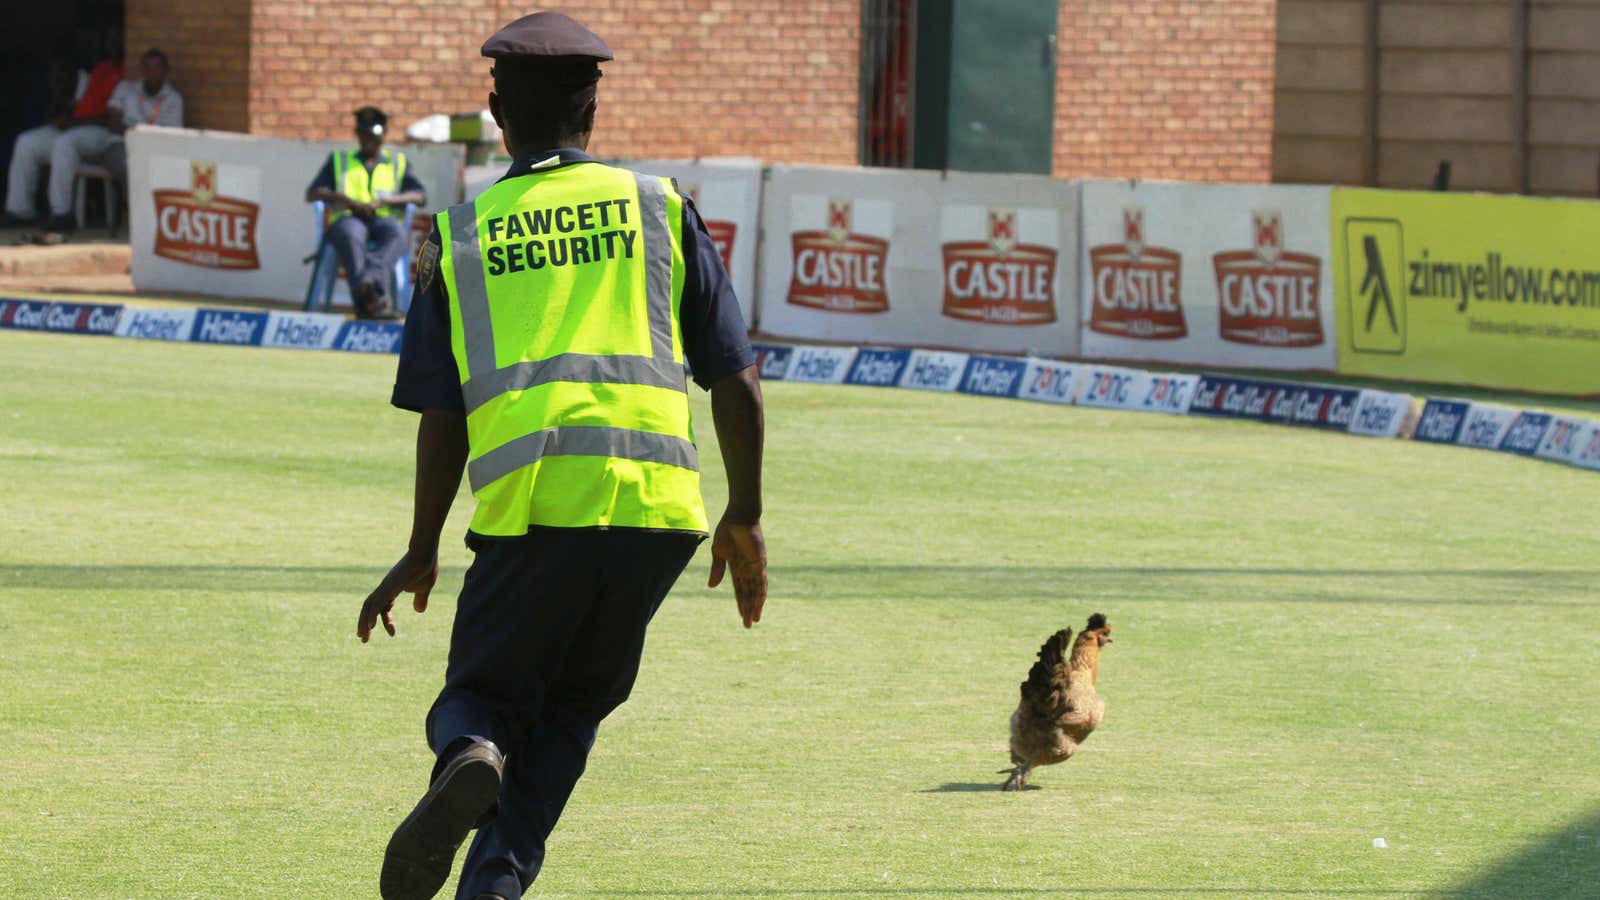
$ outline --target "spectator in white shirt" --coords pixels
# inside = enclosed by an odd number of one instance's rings
[[[79,166],[84,162],[105,165],[120,180],[125,181],[126,161],[124,136],[130,129],[151,125],[181,127],[183,123],[183,99],[167,80],[169,67],[166,55],[158,49],[150,49],[141,58],[142,80],[123,80],[115,88],[108,103],[108,110],[103,127],[82,127],[66,132],[52,147],[50,161],[51,172],[49,190],[52,217],[45,230],[32,238],[34,243],[49,245],[62,243],[77,224],[71,213],[73,183]]]

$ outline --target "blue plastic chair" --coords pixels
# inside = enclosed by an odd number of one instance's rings
[[[314,263],[307,291],[304,310],[330,310],[333,290],[339,271],[339,256],[326,239],[326,202],[314,200],[312,204],[315,218],[316,250],[306,261]],[[410,253],[402,253],[396,262],[391,281],[390,297],[402,313],[408,312],[411,299],[410,284]],[[401,219],[403,239],[409,243],[413,218],[416,208],[414,204],[406,204]]]

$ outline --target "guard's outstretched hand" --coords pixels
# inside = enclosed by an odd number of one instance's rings
[[[381,619],[384,628],[391,637],[396,634],[392,614],[392,606],[401,592],[414,593],[413,607],[418,614],[425,611],[430,593],[438,577],[438,562],[436,553],[426,558],[413,555],[409,550],[391,569],[362,605],[358,620],[357,635],[363,643],[368,642],[375,624]]]
[[[767,592],[767,565],[763,534],[759,524],[732,522],[725,516],[718,524],[712,540],[712,563],[708,586],[714,588],[720,584],[727,568],[731,567],[737,605],[745,627],[749,628],[760,620]]]

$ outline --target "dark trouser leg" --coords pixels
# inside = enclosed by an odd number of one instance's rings
[[[544,860],[545,844],[583,770],[600,721],[627,698],[636,679],[648,623],[699,545],[699,536],[618,530],[581,532],[563,565],[590,568],[594,574],[589,597],[550,595],[535,585],[540,600],[584,607],[584,614],[559,657],[544,674],[544,697],[524,736],[509,751],[497,819],[480,829],[464,864],[458,898],[472,898],[489,891],[514,900],[535,880]]]
[[[325,239],[334,249],[345,272],[352,296],[356,296],[358,286],[367,265],[368,226],[354,215],[347,215],[335,220],[328,228]]]
[[[397,261],[406,249],[401,220],[394,217],[374,217],[368,225],[367,240],[373,247],[368,253],[361,280],[377,284],[385,296],[391,291],[391,274]]]

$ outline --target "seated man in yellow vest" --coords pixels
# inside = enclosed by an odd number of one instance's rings
[[[324,201],[334,217],[325,237],[334,248],[346,273],[358,317],[396,318],[393,305],[387,294],[390,273],[407,248],[402,216],[405,205],[426,203],[424,188],[409,170],[405,154],[382,150],[388,117],[379,109],[367,105],[355,112],[359,149],[332,153],[306,192],[307,202]]]

